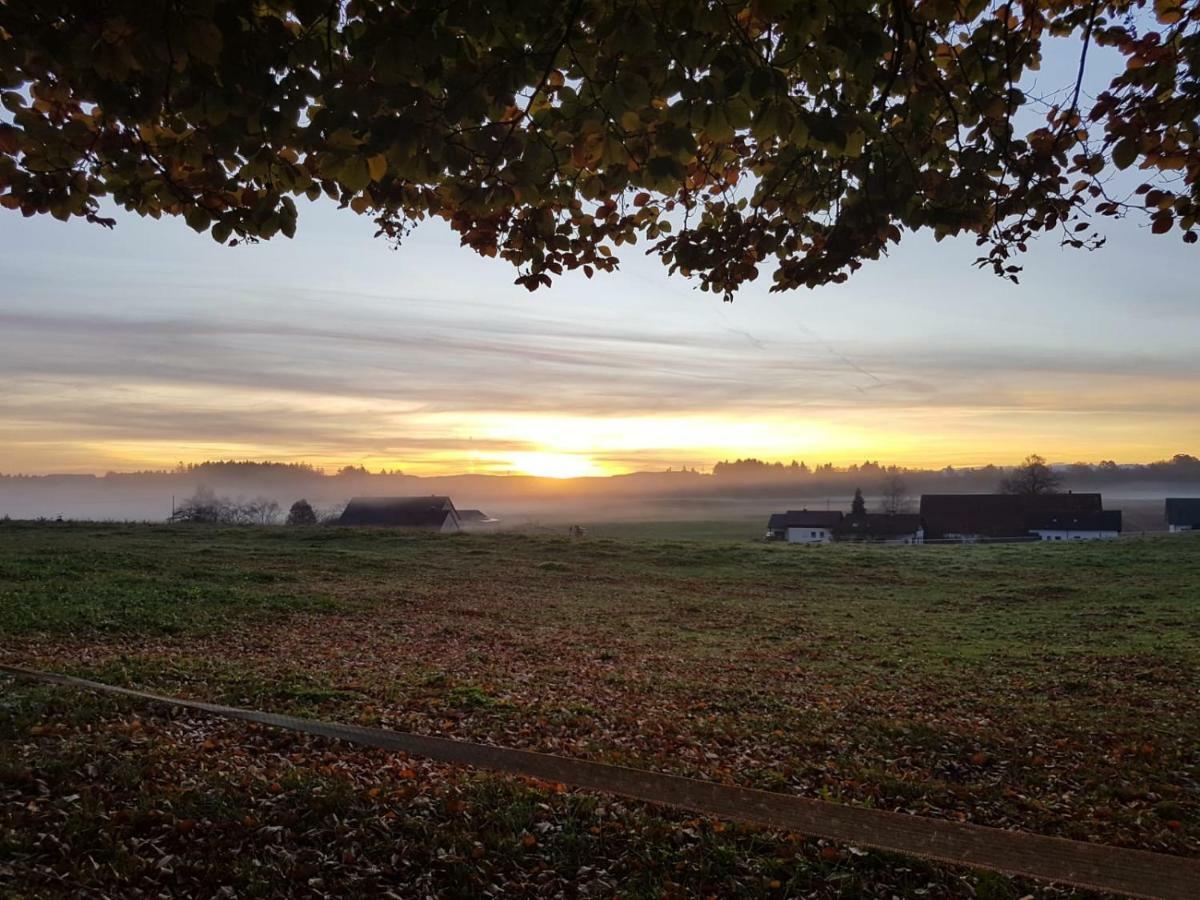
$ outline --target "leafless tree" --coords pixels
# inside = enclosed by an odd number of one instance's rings
[[[909,506],[909,497],[906,483],[899,468],[892,466],[887,469],[885,477],[881,487],[881,505],[883,512],[894,515],[906,512]]]
[[[241,500],[233,505],[234,512],[233,519],[233,524],[257,524],[262,525],[275,523],[279,519],[280,508],[278,502],[266,497],[259,496],[248,500]]]
[[[183,501],[176,509],[171,518],[175,522],[234,525],[271,524],[279,519],[279,506],[277,502],[266,497],[258,497],[248,500],[234,500],[216,495],[211,489],[201,486],[193,496]]]
[[[1036,454],[1031,454],[1001,482],[1000,488],[1003,493],[1022,495],[1038,495],[1058,493],[1062,483],[1062,476],[1052,470],[1044,458]]]
[[[169,521],[176,522],[215,524],[223,522],[228,514],[229,500],[219,497],[209,488],[200,486],[191,497],[186,499],[176,507]]]
[[[323,525],[334,524],[338,523],[347,503],[344,501],[342,502],[320,507],[315,510],[318,523]]]

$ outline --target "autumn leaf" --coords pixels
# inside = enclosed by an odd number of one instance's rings
[[[382,180],[387,171],[388,164],[387,157],[383,154],[378,154],[368,158],[367,163],[370,180],[378,182]]]
[[[1184,17],[1185,13],[1183,8],[1179,0],[1155,0],[1154,5],[1157,21],[1162,24],[1173,24],[1180,21]]]
[[[1112,158],[1115,165],[1120,169],[1126,169],[1135,162],[1139,154],[1139,148],[1138,143],[1135,139],[1126,138],[1118,143],[1114,148],[1112,154]]]
[[[19,130],[7,124],[0,124],[0,153],[16,153],[19,148]]]
[[[195,18],[189,21],[186,27],[185,36],[185,44],[189,53],[211,66],[215,66],[219,63],[223,42],[223,37],[220,29],[212,22],[206,19]]]

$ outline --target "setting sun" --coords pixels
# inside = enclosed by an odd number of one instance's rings
[[[606,473],[590,458],[573,454],[549,452],[520,452],[512,455],[511,462],[514,469],[522,474],[551,478],[571,478],[602,475]]]

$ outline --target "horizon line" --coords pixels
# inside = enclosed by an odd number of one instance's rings
[[[903,473],[934,474],[946,471],[978,471],[990,468],[1003,469],[1019,466],[1022,462],[959,465],[921,466],[885,464],[880,460],[865,459],[862,463],[835,465],[831,462],[812,464],[796,459],[769,459],[750,456],[716,461],[706,469],[685,466],[556,477],[517,471],[493,472],[450,471],[433,474],[413,474],[398,468],[372,471],[363,466],[350,463],[328,467],[316,465],[302,460],[294,461],[266,459],[211,459],[179,464],[173,468],[75,471],[0,472],[0,478],[90,477],[188,474],[188,469],[209,466],[276,466],[308,471],[315,475],[333,478],[348,470],[359,476],[425,479],[464,477],[481,478],[520,478],[553,481],[581,481],[602,480],[640,475],[688,474],[714,476],[716,466],[758,462],[768,469],[781,469],[786,472],[794,468],[811,476],[825,471],[834,474],[848,474],[865,468],[885,472],[893,469]],[[1052,468],[1063,468],[1084,465],[1094,468],[1110,463],[1119,469],[1174,464],[1178,459],[1200,461],[1195,455],[1181,451],[1166,457],[1151,460],[1117,462],[1113,460],[1083,461],[1048,461]]]

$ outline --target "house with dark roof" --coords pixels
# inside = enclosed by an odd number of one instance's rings
[[[450,498],[443,496],[422,497],[357,497],[350,501],[337,522],[342,525],[388,527],[429,530],[449,533],[461,531],[458,514]]]
[[[846,515],[835,530],[834,539],[840,541],[875,542],[909,544],[924,543],[924,530],[920,514],[888,513],[865,513],[860,515]]]
[[[1196,530],[1200,530],[1200,498],[1167,498],[1165,502],[1165,512],[1169,532],[1173,533]]]
[[[1078,540],[1117,537],[1120,531],[1120,511],[1104,511],[1100,493],[1063,493],[1035,495],[990,494],[926,494],[921,497],[920,513],[927,540],[958,540],[962,541],[1039,539],[1046,540]]]
[[[844,517],[840,511],[810,511],[804,509],[772,514],[769,518],[766,537],[771,540],[785,540],[791,543],[823,543],[833,540],[834,532],[840,525]]]

